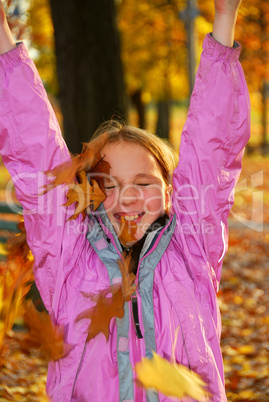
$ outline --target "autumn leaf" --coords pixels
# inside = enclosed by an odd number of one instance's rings
[[[126,301],[130,300],[130,296],[136,291],[136,287],[137,287],[134,283],[136,277],[134,273],[129,270],[130,265],[131,261],[131,255],[130,253],[127,257],[126,253],[123,253],[123,258],[118,260],[118,265],[119,265],[122,276],[122,290],[123,296]]]
[[[84,318],[92,319],[88,329],[88,334],[87,341],[88,341],[96,336],[100,333],[103,333],[108,341],[109,333],[109,328],[110,320],[114,317],[123,318],[124,314],[124,300],[121,286],[113,286],[96,294],[82,294],[86,297],[90,297],[92,301],[96,301],[96,305],[78,315],[76,322]],[[112,297],[107,297],[108,293],[112,293]]]
[[[153,359],[143,358],[141,362],[136,363],[135,368],[138,382],[147,389],[153,388],[165,395],[173,397],[181,398],[185,396],[189,396],[197,400],[202,400],[207,394],[204,388],[205,384],[198,375],[182,365],[177,364],[173,364],[159,355],[153,352]]]
[[[76,322],[84,318],[92,319],[88,329],[88,334],[87,341],[93,338],[100,333],[103,333],[108,341],[109,333],[109,327],[111,319],[114,317],[122,318],[124,315],[124,302],[130,300],[130,296],[135,292],[136,286],[134,283],[136,276],[131,272],[129,270],[131,259],[131,255],[127,255],[123,252],[122,259],[117,260],[122,276],[122,283],[117,285],[112,286],[107,289],[103,290],[96,294],[90,293],[82,293],[84,297],[90,297],[92,301],[96,301],[96,305],[78,315]],[[107,297],[109,293],[111,293],[112,297]]]
[[[24,319],[26,324],[30,330],[26,336],[24,342],[24,346],[27,348],[35,347],[40,349],[47,360],[57,360],[67,355],[72,348],[73,347],[64,343],[64,335],[63,326],[56,326],[52,324],[50,317],[48,313],[44,311],[40,312],[35,308],[32,302],[28,302],[26,310],[24,314]]]
[[[121,222],[119,238],[120,242],[125,246],[127,246],[137,241],[136,237],[133,235],[135,234],[137,229],[137,225],[135,222],[131,221],[126,221],[122,215],[121,217]]]
[[[97,181],[92,178],[91,183],[89,183],[86,172],[82,170],[82,172],[78,174],[78,182],[71,187],[70,187],[66,196],[67,200],[64,206],[69,206],[75,202],[75,210],[73,214],[68,220],[76,219],[80,213],[84,213],[87,207],[90,206],[92,207],[92,210],[96,210],[100,204],[104,201],[106,197],[105,193],[101,190]]]
[[[90,178],[95,180],[98,182],[99,186],[105,195],[104,177],[106,177],[109,175],[110,171],[110,165],[109,163],[105,161],[104,157],[101,157],[101,156],[99,153],[97,157],[98,161],[94,167],[91,170],[89,174],[89,176]]]
[[[20,232],[15,234],[14,236],[9,239],[6,246],[8,253],[8,258],[11,259],[15,257],[15,256],[19,256],[25,259],[33,260],[33,256],[32,255],[26,239],[26,232],[24,224],[24,221],[20,221],[17,226],[20,231]]]
[[[110,166],[99,153],[99,151],[104,144],[106,136],[104,138],[95,140],[87,144],[83,144],[83,148],[82,153],[74,157],[70,160],[58,166],[52,170],[44,172],[48,176],[54,176],[54,179],[48,184],[43,186],[44,190],[41,194],[44,194],[55,187],[64,184],[70,186],[66,196],[67,200],[64,206],[69,206],[75,202],[75,210],[73,214],[68,220],[76,219],[81,212],[85,218],[87,206],[88,208],[89,204],[94,212],[105,199],[106,197],[104,185],[104,177],[109,174]]]
[[[92,205],[92,210],[95,211],[99,206],[106,198],[106,196],[101,189],[97,181],[92,179],[91,182],[90,202],[91,207]]]
[[[27,242],[23,233],[21,238],[19,239],[18,243],[10,241],[11,246],[8,250],[8,259],[5,270],[1,271],[0,282],[0,350],[1,352],[4,345],[4,339],[7,333],[12,327],[22,300],[28,291],[33,277],[32,266],[33,268],[33,260],[32,255],[27,244],[23,244],[23,238],[25,243]],[[19,235],[15,237],[18,239]],[[13,251],[14,255],[10,253]]]
[[[101,157],[99,151],[104,145],[106,140],[106,136],[102,137],[104,138],[98,139],[98,138],[92,142],[83,144],[82,153],[72,157],[71,160],[64,163],[58,166],[51,170],[46,171],[45,174],[48,176],[54,176],[54,179],[47,185],[43,186],[44,190],[41,194],[44,194],[55,187],[61,185],[66,184],[70,184],[74,182],[78,174],[84,171],[88,173],[92,169],[96,168]],[[103,161],[103,170],[105,165],[107,170],[108,166]]]
[[[22,300],[29,288],[28,284],[32,278],[32,263],[27,263],[18,257],[12,261],[12,267],[8,269],[5,275],[0,278],[0,353],[4,343],[4,339],[7,333],[12,327],[16,316]],[[24,270],[20,270],[21,267]],[[13,268],[16,267],[16,270]]]

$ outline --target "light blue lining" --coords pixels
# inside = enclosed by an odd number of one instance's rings
[[[158,245],[155,250],[151,253],[141,262],[139,270],[139,285],[138,289],[141,299],[145,342],[146,352],[146,357],[150,359],[153,358],[152,351],[156,352],[155,330],[154,325],[153,291],[154,271],[162,256],[168,246],[174,232],[176,221],[176,216],[174,215],[172,222],[162,235]],[[147,402],[159,402],[158,394],[152,391],[147,391]]]

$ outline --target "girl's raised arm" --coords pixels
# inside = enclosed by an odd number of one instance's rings
[[[234,42],[234,34],[238,10],[242,0],[214,0],[215,8],[215,15],[213,27],[213,37],[220,43],[226,46],[232,47]]]
[[[5,53],[9,51],[16,46],[15,42],[10,31],[6,18],[3,5],[1,0],[0,1],[0,54]]]
[[[43,172],[49,170],[62,163],[70,160],[70,155],[62,136],[59,126],[36,68],[29,56],[25,46],[22,42],[16,46],[7,24],[2,3],[0,3],[0,152],[3,161],[12,176],[17,198],[23,206],[23,211],[28,243],[35,258],[35,279],[43,300],[48,310],[57,310],[58,297],[67,271],[73,266],[72,262],[79,254],[86,237],[76,230],[77,220],[69,230],[66,221],[66,208],[62,206],[66,200],[65,193],[61,188],[52,190],[43,195],[39,195],[47,179]]]
[[[210,274],[216,291],[220,278],[223,258],[227,249],[227,219],[233,203],[234,189],[240,173],[243,150],[249,138],[250,132],[250,107],[248,92],[242,68],[238,60],[240,52],[240,47],[237,43],[233,48],[234,27],[240,0],[215,0],[216,11],[213,35],[208,34],[205,39],[200,63],[190,104],[187,121],[184,127],[181,139],[179,164],[174,173],[173,184],[173,206],[178,218],[178,224],[179,244],[185,247],[192,270],[197,277]],[[203,256],[199,265],[195,259],[192,266],[192,255]]]

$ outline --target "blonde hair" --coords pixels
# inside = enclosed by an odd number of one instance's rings
[[[113,120],[104,123],[96,130],[89,144],[94,146],[97,143],[102,144],[99,151],[107,144],[122,142],[134,143],[143,147],[153,155],[159,166],[166,184],[168,185],[172,183],[172,178],[173,172],[177,165],[178,159],[177,155],[171,146],[158,137],[158,136],[139,128],[122,124],[117,121]]]

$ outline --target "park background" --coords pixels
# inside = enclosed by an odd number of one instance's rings
[[[9,23],[16,40],[24,40],[36,64],[57,116],[70,150],[74,153],[81,152],[81,143],[88,141],[95,130],[103,121],[115,117],[157,133],[171,143],[175,149],[179,150],[180,136],[186,117],[189,100],[205,34],[211,31],[213,18],[213,0],[100,0],[90,1],[38,0],[6,0],[5,5]],[[243,0],[238,17],[235,39],[242,45],[241,59],[250,93],[252,110],[251,127],[251,138],[243,159],[243,170],[236,189],[235,202],[230,219],[230,234],[229,251],[225,258],[219,300],[223,323],[222,346],[225,368],[227,395],[230,401],[269,400],[269,373],[268,350],[269,317],[268,313],[269,233],[268,229],[269,179],[268,155],[269,151],[268,101],[269,95],[269,4],[267,0]],[[6,337],[5,355],[1,359],[0,400],[45,401],[46,360],[37,349],[26,350],[21,347],[21,332],[9,331]],[[0,200],[5,201],[7,184],[11,178],[1,164],[0,177]]]

